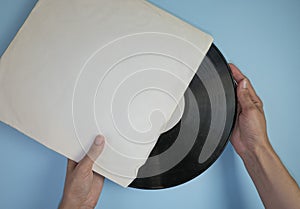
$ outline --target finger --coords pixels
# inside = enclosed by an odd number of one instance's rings
[[[234,64],[230,63],[229,65],[232,71],[233,76],[237,83],[239,84],[245,79],[247,79],[247,84],[248,88],[251,98],[257,106],[262,107],[263,105],[262,101],[261,100],[257,94],[250,81]]]
[[[250,81],[246,78],[243,80],[246,80],[247,84],[247,88],[249,92],[250,96],[250,97],[254,103],[257,107],[262,108],[263,106],[263,104],[261,100],[257,94],[256,93]],[[238,85],[244,85],[241,82],[243,82],[242,80]]]
[[[243,79],[245,80],[241,81],[239,86],[238,87],[238,93],[237,91],[238,99],[239,103],[242,111],[240,112],[243,112],[250,109],[256,108],[256,107],[252,99],[251,98],[248,88],[248,83],[247,79]]]
[[[101,192],[100,188],[103,186],[104,181],[104,177],[102,175],[95,173],[94,172],[93,179],[92,189],[95,189],[97,192],[97,190]]]
[[[96,173],[94,173],[93,176],[93,182],[91,186],[90,194],[94,200],[98,201],[100,194],[101,194],[104,183],[104,177]]]
[[[76,162],[70,159],[68,159],[67,166],[67,173],[68,173],[72,172],[75,168],[77,164]]]
[[[257,94],[251,82],[249,80],[247,81],[248,85],[248,89],[250,93],[250,95],[252,99],[257,106],[262,107],[263,105],[263,104],[260,98]]]
[[[104,147],[104,137],[100,135],[95,138],[94,143],[93,143],[85,157],[80,161],[80,167],[84,170],[92,170],[93,165],[95,160],[98,158],[102,151]]]
[[[237,105],[237,115],[239,115],[241,111],[241,107],[239,103]]]
[[[232,73],[233,76],[236,82],[238,83],[247,77],[233,64],[231,62],[229,65],[231,69]]]

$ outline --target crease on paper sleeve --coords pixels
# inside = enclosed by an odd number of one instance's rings
[[[105,148],[93,167],[95,171],[124,187],[128,186],[136,177],[139,168],[144,164],[163,129],[175,110],[213,41],[211,36],[143,0],[89,0],[83,1],[75,0],[39,0],[35,7],[0,60],[0,120],[55,151],[77,162],[84,156],[98,133],[103,134],[106,138]]]

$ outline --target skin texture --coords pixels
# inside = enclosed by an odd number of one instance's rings
[[[78,163],[71,160],[68,160],[66,177],[63,198],[60,205],[59,209],[91,209],[95,207],[98,201],[103,185],[104,181],[104,177],[97,174],[92,171],[92,169],[94,162],[102,152],[104,145],[104,136],[97,136],[93,144],[85,157]]]
[[[230,65],[233,75],[238,84],[237,93],[238,101],[239,105],[237,121],[231,138],[231,142],[237,152],[242,159],[246,168],[256,187],[266,209],[300,209],[300,190],[298,185],[288,172],[273,149],[268,139],[266,127],[266,121],[263,109],[263,103],[257,95],[249,80],[243,75],[237,67],[230,63]]]
[[[266,209],[300,209],[300,190],[297,184],[288,172],[273,149],[268,138],[265,118],[262,101],[257,95],[251,83],[240,71],[236,66],[230,64],[233,76],[238,84],[237,90],[238,108],[237,120],[231,138],[231,142],[236,151],[243,161],[246,168],[256,187]],[[94,208],[98,201],[103,185],[104,178],[92,171],[94,161],[100,154],[103,148],[104,140],[104,136],[97,136],[94,143],[87,154],[78,164],[68,159],[67,171],[63,198],[59,209],[71,209],[83,208],[87,209]]]
[[[234,147],[236,151],[242,158],[246,155],[248,151],[253,151],[260,146],[270,146],[269,141],[267,136],[266,125],[266,121],[263,108],[263,104],[261,100],[257,95],[252,85],[248,79],[241,73],[237,67],[232,64],[230,64],[233,76],[236,81],[238,85],[237,89],[238,107],[237,119],[235,125],[231,138],[231,142]]]

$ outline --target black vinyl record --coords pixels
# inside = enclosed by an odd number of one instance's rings
[[[225,59],[213,43],[207,54],[190,84],[184,96],[185,103],[183,115],[180,121],[171,129],[160,136],[157,142],[145,164],[139,169],[137,178],[128,186],[141,189],[161,189],[176,186],[184,183],[194,178],[202,173],[212,165],[222,153],[228,141],[234,125],[237,105],[236,100],[235,83],[232,77],[230,69]]]

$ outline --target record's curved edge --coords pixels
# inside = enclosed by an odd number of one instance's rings
[[[149,189],[153,190],[158,189],[163,189],[173,187],[188,182],[202,173],[206,170],[217,160],[224,150],[231,136],[233,129],[235,125],[237,114],[237,102],[236,87],[236,83],[234,79],[230,68],[225,58],[213,43],[207,55],[209,59],[216,61],[212,64],[217,67],[221,65],[223,69],[222,73],[229,73],[228,82],[222,81],[224,89],[228,88],[230,91],[225,91],[226,96],[226,100],[227,109],[226,117],[226,122],[222,136],[220,142],[215,149],[212,154],[203,164],[199,164],[196,171],[195,170],[191,171],[194,172],[186,178],[179,180],[174,175],[179,173],[172,168],[171,170],[161,174],[161,175],[144,178],[137,178],[128,186],[130,187],[140,189]],[[149,157],[157,155],[169,148],[174,142],[174,140],[165,141],[162,143],[159,139]],[[166,133],[167,135],[170,131],[172,135],[178,134],[178,128],[180,130],[181,120],[175,127]],[[233,101],[228,99],[227,98],[235,99]],[[185,172],[189,172],[188,170],[184,170]],[[230,117],[229,123],[227,121]],[[179,164],[185,160],[182,160]],[[232,95],[227,95],[229,93]],[[228,104],[231,102],[233,104]]]

